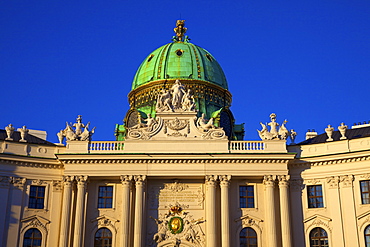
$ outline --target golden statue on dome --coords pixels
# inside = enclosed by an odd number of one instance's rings
[[[178,41],[182,41],[185,33],[186,33],[187,29],[185,26],[185,20],[177,20],[176,24],[176,28],[174,28],[174,32],[176,33],[177,39]]]

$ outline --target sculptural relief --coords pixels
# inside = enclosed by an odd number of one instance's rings
[[[139,116],[138,124],[130,128],[128,128],[127,139],[141,139],[145,140],[149,139],[158,132],[161,128],[163,124],[163,120],[161,118],[157,117],[158,118],[153,118],[149,112],[146,119],[142,119],[140,115]]]
[[[168,90],[163,89],[161,93],[158,97],[156,105],[156,112],[196,112],[195,106],[194,97],[190,89],[186,90],[184,85],[178,80],[176,80],[173,86]]]
[[[196,126],[198,130],[199,131],[203,134],[200,136],[204,139],[227,139],[225,132],[222,127],[216,127],[214,124],[214,118],[212,118],[209,120],[206,119],[204,113],[202,113],[201,117],[199,117],[196,121]]]
[[[204,246],[205,240],[205,235],[200,225],[206,221],[202,219],[195,220],[188,212],[183,211],[183,206],[177,203],[174,205],[169,205],[169,211],[164,214],[159,214],[158,219],[151,216],[149,217],[154,220],[157,225],[157,231],[152,233],[152,240],[149,246],[156,246],[160,243],[164,245],[168,242],[169,243],[175,243],[175,246],[180,246],[181,243],[185,243],[190,244],[197,247]]]
[[[189,138],[189,136],[204,139],[227,139],[225,132],[222,128],[215,126],[213,117],[208,121],[203,113],[198,119],[196,116],[196,106],[193,95],[190,89],[186,90],[185,86],[177,79],[169,90],[163,89],[157,99],[156,108],[156,113],[157,117],[155,119],[148,113],[146,119],[141,119],[140,113],[136,124],[127,128],[127,132],[126,139],[147,140],[155,138],[161,139],[166,138]]]

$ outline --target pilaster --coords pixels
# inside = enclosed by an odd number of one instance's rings
[[[354,175],[345,175],[339,177],[340,183],[340,195],[342,199],[341,202],[342,206],[341,210],[346,213],[343,216],[343,228],[345,239],[345,246],[360,246],[359,240],[358,231],[352,231],[348,229],[358,229],[356,218],[356,213],[354,197],[353,185]]]
[[[8,205],[9,203],[9,193],[10,185],[12,180],[11,177],[5,176],[1,176],[0,179],[0,198],[2,199],[2,203],[0,205],[0,212],[2,212],[0,215],[0,239],[2,239],[2,241],[0,241],[1,246],[6,246],[6,244],[7,232],[8,232],[6,224],[8,217],[9,219],[8,215],[10,214]]]
[[[216,226],[216,187],[218,176],[216,175],[208,175],[205,177],[206,189],[206,222],[207,234],[206,232],[207,240],[207,246],[210,247],[219,246],[217,245]]]
[[[292,242],[291,235],[292,237],[291,226],[290,216],[289,187],[289,182],[290,176],[288,175],[282,175],[278,176],[279,185],[280,205],[281,222],[282,236],[282,247],[290,247],[292,246]]]
[[[230,247],[230,221],[229,200],[229,188],[231,177],[231,175],[221,175],[223,176],[219,176],[220,180],[221,194],[221,219],[222,243],[222,247]]]
[[[130,211],[130,193],[132,182],[133,177],[128,175],[121,175],[122,191],[122,247],[128,247],[130,238],[129,237]]]
[[[134,247],[140,247],[144,246],[143,243],[143,235],[145,235],[145,230],[143,225],[144,203],[144,189],[145,185],[146,177],[145,175],[138,175],[134,177],[136,189],[135,196],[135,212],[134,233]]]
[[[326,199],[327,204],[323,205],[326,207],[330,207],[331,215],[332,220],[333,218],[333,224],[337,227],[333,227],[332,234],[339,237],[337,237],[333,239],[333,244],[336,246],[345,246],[344,239],[343,219],[342,216],[341,201],[339,189],[339,184],[340,180],[338,176],[332,176],[326,178],[326,182],[328,186],[327,195],[327,201]]]
[[[59,243],[59,247],[68,247],[69,245],[69,230],[70,222],[71,204],[72,186],[74,178],[73,176],[64,176],[63,179],[63,195],[61,221],[60,236]]]
[[[86,188],[88,177],[89,176],[85,176],[81,175],[76,177],[77,185],[77,190],[76,207],[75,222],[74,227],[75,225],[73,246],[76,247],[80,247],[84,246],[83,239],[83,232],[85,224],[85,218],[84,220],[85,210],[85,200]]]
[[[274,191],[275,185],[276,176],[274,175],[265,175],[264,178],[263,183],[265,186],[265,198],[266,212],[267,238],[267,242],[269,247],[277,247],[278,245],[277,241],[278,241],[276,228],[277,226],[276,222],[275,201]]]

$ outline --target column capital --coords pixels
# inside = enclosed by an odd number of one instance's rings
[[[88,176],[86,175],[78,175],[80,176],[76,176],[75,178],[78,184],[78,185],[83,186],[85,186],[88,181]]]
[[[62,180],[65,186],[71,186],[74,180],[74,176],[72,176],[66,175],[65,177],[64,175]]]
[[[12,178],[7,176],[0,176],[0,188],[9,188],[10,183],[12,182]]]
[[[277,178],[279,182],[279,187],[280,187],[287,186],[285,187],[289,186],[290,180],[289,182],[290,178],[290,175],[278,175]]]
[[[304,190],[303,179],[293,179],[291,180],[290,181],[290,186],[292,190],[293,191],[298,192],[302,192],[303,188]]]
[[[263,180],[263,184],[267,187],[274,187],[275,185],[276,175],[265,175]]]
[[[228,187],[230,183],[231,177],[231,175],[221,175],[219,176],[220,184],[221,187],[226,186]]]
[[[131,175],[121,175],[120,177],[122,185],[127,186],[131,186],[133,180],[133,176]]]
[[[326,181],[329,185],[329,188],[332,189],[338,188],[339,184],[340,181],[339,176],[330,176],[332,177],[328,177],[327,176]]]
[[[354,178],[354,176],[352,175],[343,175],[345,176],[340,176],[340,181],[342,185],[342,187],[352,187],[353,182]]]
[[[205,177],[205,181],[207,185],[215,185],[218,179],[218,175],[206,175]]]
[[[137,175],[133,176],[133,178],[136,183],[136,185],[144,185],[146,180],[146,175]]]
[[[26,178],[15,177],[11,177],[11,182],[13,185],[13,186],[18,188],[19,189],[23,190],[27,180]]]

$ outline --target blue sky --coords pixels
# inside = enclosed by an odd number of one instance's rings
[[[279,123],[288,120],[287,127],[298,132],[297,141],[303,141],[307,129],[314,129],[321,134],[329,123],[336,128],[342,122],[350,126],[357,122],[370,120],[369,108],[370,80],[370,0],[348,1],[282,1],[276,0],[254,1],[96,1],[4,0],[0,2],[0,64],[1,102],[0,129],[11,123],[16,127],[26,126],[31,129],[47,130],[49,142],[57,142],[56,132],[65,127],[65,121],[74,122],[78,114],[82,114],[84,122],[90,121],[97,128],[92,140],[114,140],[114,128],[116,123],[121,123],[128,108],[127,98],[135,72],[142,61],[155,49],[171,41],[176,20],[185,18],[191,42],[206,49],[216,58],[223,68],[229,84],[229,89],[233,96],[232,110],[237,123],[245,123],[246,140],[259,140],[256,129],[260,129],[259,121],[269,122],[269,114],[275,112]]]

